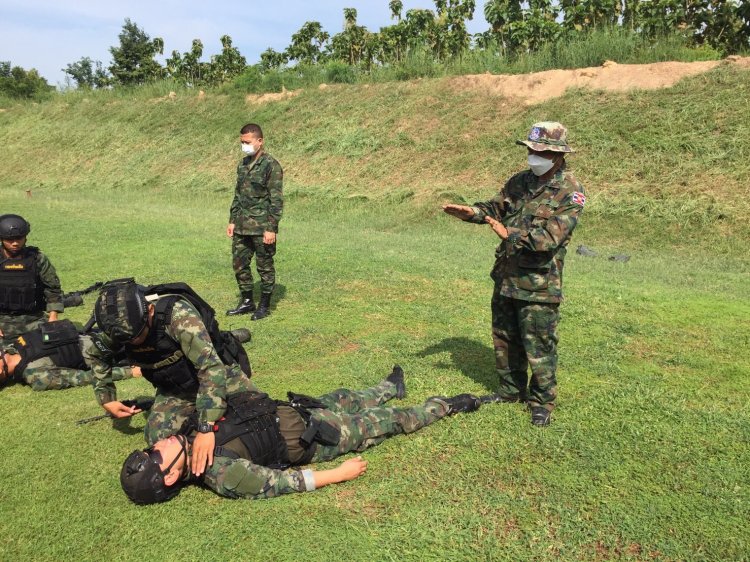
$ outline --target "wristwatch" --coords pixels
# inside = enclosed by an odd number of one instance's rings
[[[214,431],[214,423],[212,422],[200,422],[198,425],[197,431],[200,433],[213,433]]]

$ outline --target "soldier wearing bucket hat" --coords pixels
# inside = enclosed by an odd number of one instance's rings
[[[445,212],[462,220],[478,224],[488,224],[501,240],[496,250],[496,261],[491,274],[495,284],[492,300],[492,333],[500,385],[499,392],[505,401],[526,403],[531,411],[531,422],[537,426],[548,426],[557,395],[556,378],[559,308],[562,298],[562,274],[567,247],[586,201],[585,189],[566,168],[565,155],[574,152],[567,142],[567,129],[558,122],[539,122],[532,126],[526,139],[515,142],[527,147],[527,169],[512,176],[497,195],[488,201],[476,203],[472,206],[450,204],[442,206]]]

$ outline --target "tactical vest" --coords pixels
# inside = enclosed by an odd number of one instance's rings
[[[0,314],[21,314],[43,312],[45,303],[43,293],[43,289],[38,276],[37,258],[39,251],[37,247],[26,247],[17,258],[5,258],[0,261]]]
[[[180,297],[176,295],[169,295],[157,300],[155,304],[155,311],[152,324],[145,341],[140,345],[125,344],[126,353],[131,362],[141,368],[143,376],[158,389],[171,392],[196,393],[199,387],[199,382],[196,369],[190,360],[185,356],[178,343],[171,338],[166,332],[166,327],[170,325],[173,306]]]
[[[16,347],[21,359],[15,370],[14,375],[18,380],[29,363],[48,356],[56,366],[84,370],[88,368],[86,364],[80,347],[78,331],[70,320],[60,320],[60,321],[44,323],[37,329],[21,335],[15,341],[14,347]]]
[[[313,398],[288,392],[290,402],[272,400],[266,393],[245,391],[228,395],[225,415],[214,424],[215,446],[214,455],[236,459],[243,458],[259,465],[282,470],[292,465],[309,464],[319,443],[325,445],[337,445],[340,439],[340,428],[311,416],[311,409],[326,408],[324,404]],[[198,425],[196,412],[182,426],[180,433],[191,438]],[[292,443],[292,451],[287,445],[287,437]]]

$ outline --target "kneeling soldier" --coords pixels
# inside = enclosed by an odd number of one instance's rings
[[[98,402],[113,417],[122,419],[142,411],[118,401],[112,375],[115,353],[123,354],[129,362],[140,367],[144,377],[156,387],[155,401],[150,410],[145,431],[146,442],[150,445],[178,431],[185,420],[197,411],[200,432],[194,442],[192,464],[195,473],[199,475],[210,461],[214,446],[213,423],[225,414],[227,394],[257,390],[248,377],[250,370],[246,354],[233,334],[219,331],[212,308],[184,283],[176,283],[144,287],[136,284],[133,278],[111,281],[103,287],[95,306],[94,316],[104,335],[97,342],[91,359],[95,379],[94,390]]]
[[[351,480],[365,473],[368,463],[360,457],[353,458],[330,470],[298,470],[291,467],[330,460],[352,451],[362,451],[396,434],[414,432],[450,414],[477,410],[484,399],[465,393],[451,398],[431,397],[423,405],[406,408],[383,407],[384,403],[393,398],[402,398],[405,394],[402,369],[395,365],[393,372],[377,386],[361,391],[340,389],[316,399],[289,393],[289,401],[276,401],[257,391],[229,395],[227,413],[211,427],[216,440],[213,463],[199,480],[192,476],[190,456],[196,434],[195,420],[189,420],[177,434],[161,440],[148,449],[131,453],[122,467],[121,483],[126,494],[134,503],[147,504],[165,501],[175,496],[182,486],[190,482],[201,483],[220,495],[232,498],[262,499],[292,492],[311,491],[326,485]]]

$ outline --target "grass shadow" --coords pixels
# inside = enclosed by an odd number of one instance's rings
[[[494,351],[491,347],[466,337],[452,337],[444,339],[440,342],[428,347],[415,355],[418,357],[423,358],[433,355],[445,353],[449,353],[451,362],[449,363],[441,359],[435,363],[435,367],[445,369],[457,369],[464,375],[485,386],[489,392],[497,392],[498,383],[494,365]]]

